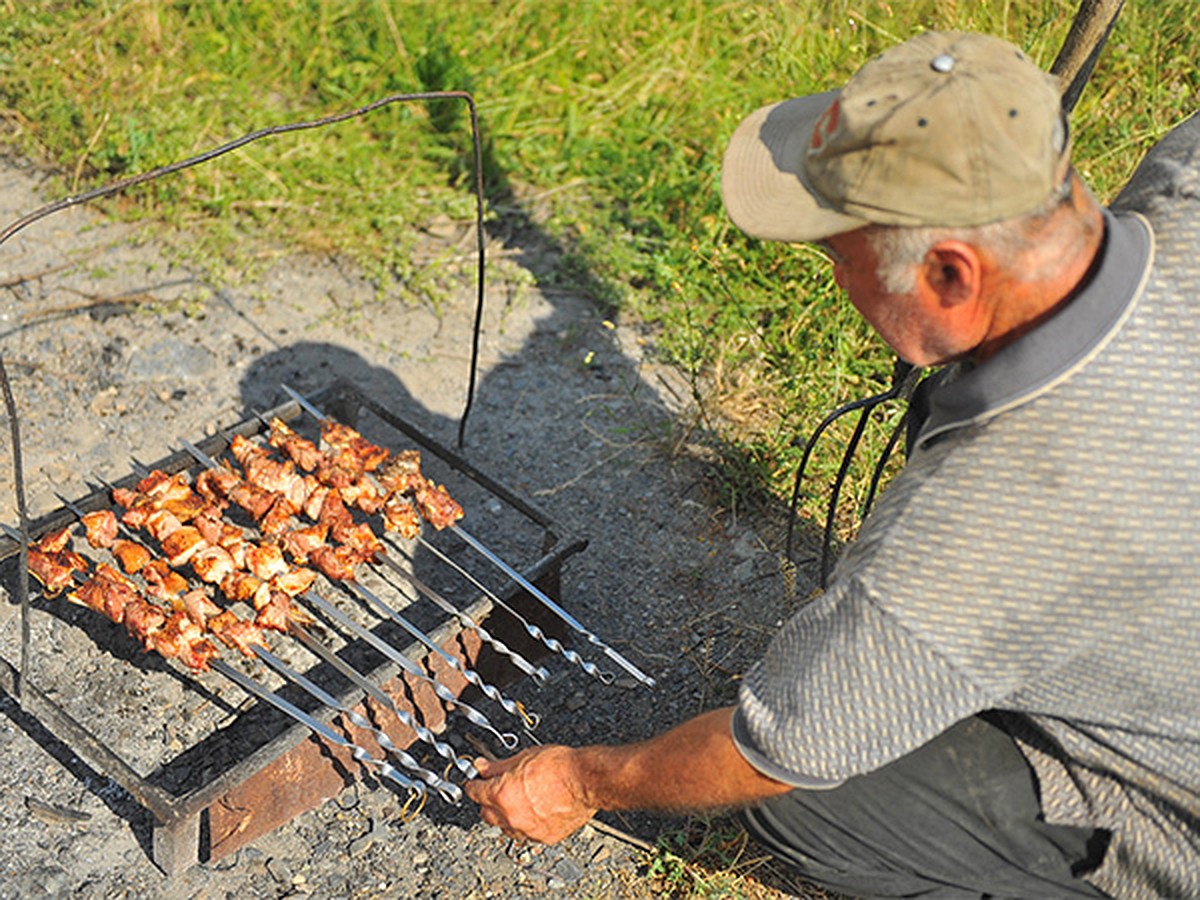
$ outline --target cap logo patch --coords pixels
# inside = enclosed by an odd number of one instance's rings
[[[811,136],[809,151],[809,155],[817,155],[828,142],[837,128],[840,116],[840,98],[838,98],[823,112],[817,121]]]

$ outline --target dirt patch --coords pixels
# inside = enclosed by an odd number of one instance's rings
[[[732,697],[737,674],[753,659],[789,607],[773,547],[753,523],[714,506],[713,471],[679,436],[689,392],[675,373],[644,358],[636,325],[605,322],[587,297],[546,288],[556,249],[531,227],[508,231],[493,230],[478,387],[462,453],[471,463],[527,498],[590,544],[565,564],[563,598],[567,609],[659,681],[655,689],[601,684],[559,658],[549,660],[551,680],[541,689],[526,679],[513,690],[545,718],[538,739],[573,743],[636,740]],[[0,247],[0,346],[16,394],[29,507],[35,517],[89,491],[89,477],[116,479],[179,448],[178,438],[207,434],[284,400],[281,382],[310,393],[341,377],[452,447],[466,395],[474,291],[472,262],[446,271],[450,290],[436,308],[399,303],[334,259],[281,255],[251,284],[217,288],[171,260],[152,233],[74,209],[42,220]],[[60,896],[103,897],[321,896],[502,897],[551,892],[574,896],[637,896],[646,892],[633,848],[589,828],[557,848],[513,848],[479,823],[469,802],[457,808],[433,799],[413,822],[403,819],[397,794],[360,783],[226,860],[166,880],[147,857],[147,816],[120,787],[93,772],[8,697],[0,700],[0,897]],[[40,613],[35,628],[35,678],[77,677],[76,704],[125,702],[134,713],[124,736],[152,766],[161,747],[186,738],[175,710],[137,707],[138,657],[113,651],[121,635],[82,625],[83,611],[69,622]],[[39,171],[19,160],[0,161],[0,225],[45,203]],[[0,441],[0,521],[17,521],[10,441]],[[473,244],[469,224],[448,223],[427,241],[430,255]],[[120,688],[131,696],[119,702],[87,661],[100,655],[132,675]],[[670,819],[631,816],[620,824],[651,842]],[[2,653],[13,660],[14,616],[6,599]],[[200,705],[194,693],[179,705]]]

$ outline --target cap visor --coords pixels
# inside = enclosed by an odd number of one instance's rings
[[[790,100],[760,108],[744,120],[732,136],[724,157],[722,169],[722,196],[728,215],[738,227],[750,235],[769,240],[797,242],[818,240],[864,226],[867,220],[844,214],[829,208],[809,188],[804,181],[803,163],[817,120],[837,96],[837,90]]]

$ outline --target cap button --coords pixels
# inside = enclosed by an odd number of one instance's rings
[[[956,59],[949,54],[940,54],[931,61],[931,67],[936,71],[942,73],[948,73],[953,69],[956,63]]]

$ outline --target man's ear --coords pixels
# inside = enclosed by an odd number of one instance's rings
[[[975,300],[982,294],[983,264],[977,250],[969,244],[954,240],[944,240],[933,245],[927,252],[917,273],[917,290],[926,299],[935,302],[944,308],[957,307]]]

